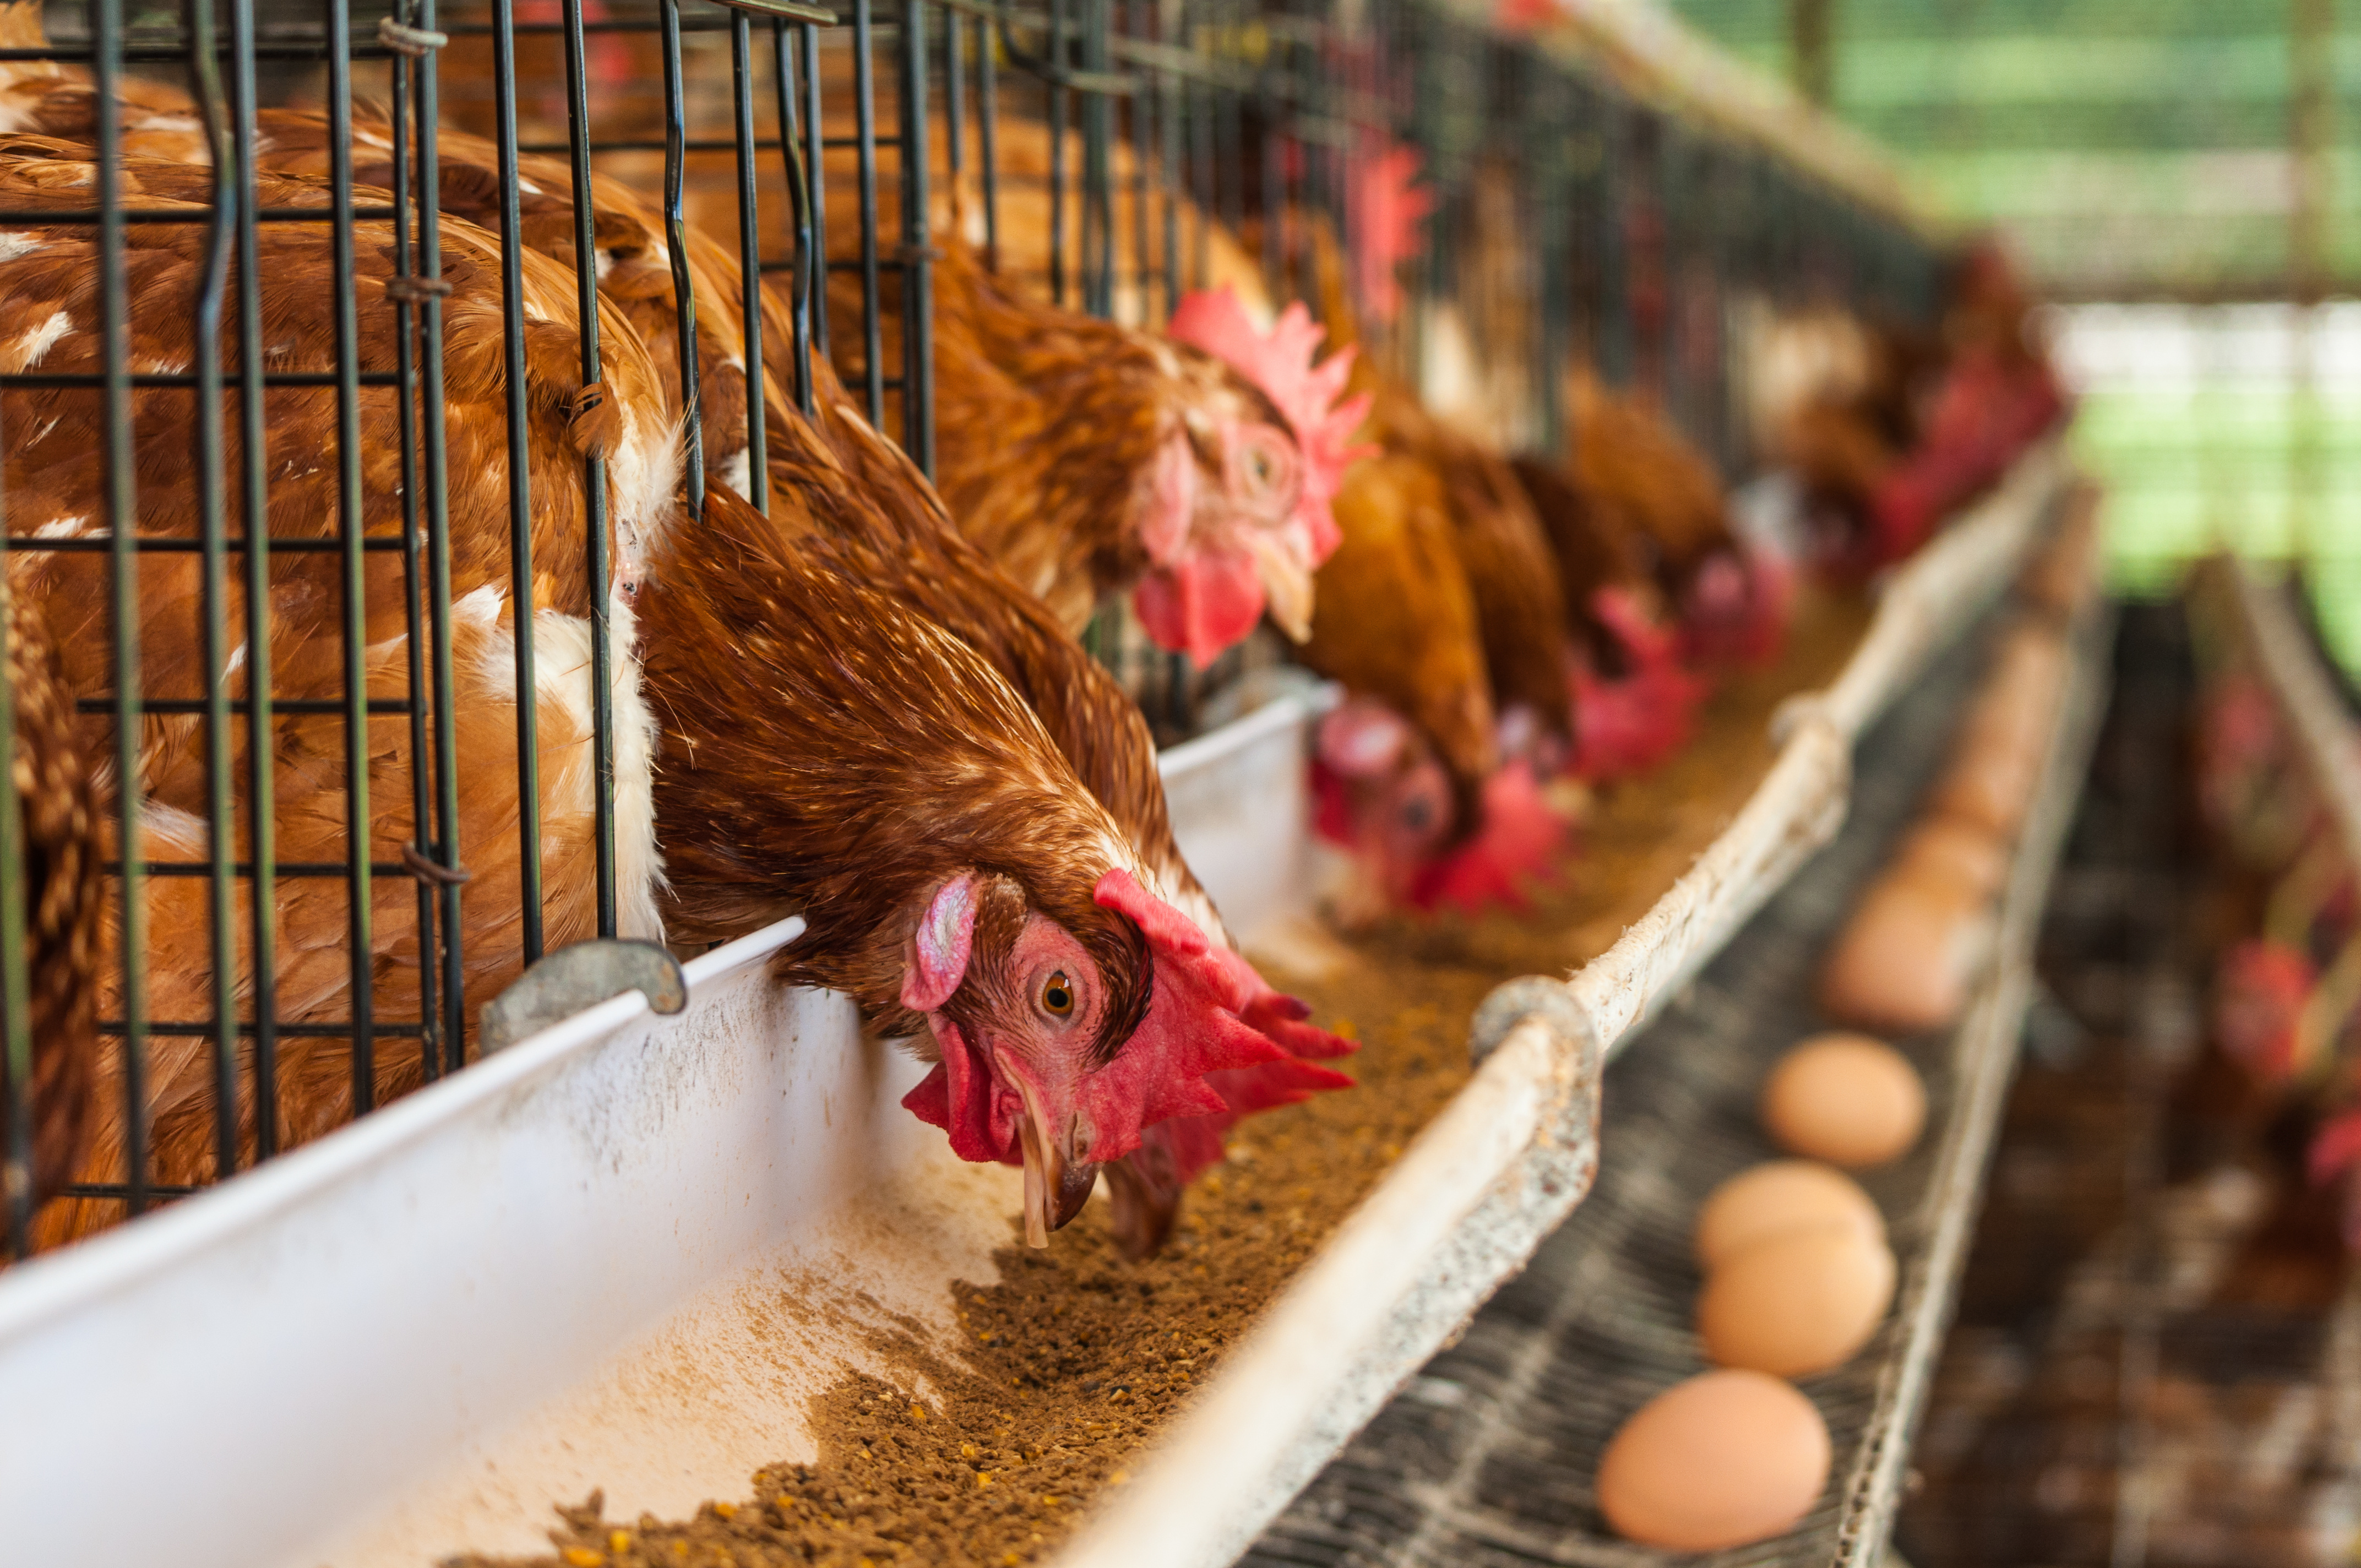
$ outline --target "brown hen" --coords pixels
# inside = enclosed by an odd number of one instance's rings
[[[30,1135],[30,1169],[7,1169],[0,1201],[13,1201],[21,1188],[37,1207],[78,1169],[90,1132],[98,1085],[97,981],[104,894],[104,791],[74,712],[72,696],[60,677],[52,640],[38,608],[0,592],[6,609],[5,676],[14,725],[13,776],[21,846],[30,1053],[28,1080],[14,1084],[6,1054],[0,1052],[0,1085],[22,1096]]]
[[[619,905],[625,931],[654,936],[657,871],[647,789],[652,729],[639,696],[627,583],[672,507],[672,444],[653,373],[619,318],[605,387],[585,389],[577,378],[572,279],[527,257],[529,394],[544,921],[553,946],[593,931],[593,810],[587,678],[590,599],[582,507],[585,453],[606,454],[618,581],[606,608],[614,628]],[[454,701],[460,765],[457,848],[470,874],[457,938],[469,1010],[515,976],[522,959],[506,422],[496,241],[464,223],[444,225]],[[15,387],[0,397],[0,418],[24,435],[6,455],[9,531],[66,539],[97,532],[104,515],[102,396],[93,389]],[[186,164],[132,158],[124,167],[134,368],[187,367],[203,226],[137,222],[143,209],[187,209],[210,198],[210,172]],[[0,298],[11,318],[48,323],[16,343],[12,369],[97,370],[101,353],[92,228],[33,224],[0,267]],[[341,1021],[353,1012],[354,933],[343,878],[287,877],[279,883],[270,973],[277,1018],[287,1023]],[[268,661],[273,697],[287,705],[343,699],[344,566],[336,551],[274,552]],[[342,862],[349,856],[344,718],[333,708],[275,717],[274,849],[280,862]],[[334,388],[279,388],[266,393],[272,534],[335,540],[340,519]],[[335,366],[330,241],[324,225],[261,225],[265,346],[274,372],[327,372]],[[138,783],[145,859],[201,863],[207,860],[205,745],[201,717],[167,711],[143,721]],[[82,697],[111,691],[105,555],[27,552],[11,556],[10,586],[56,627],[65,680]],[[145,697],[190,704],[206,694],[198,555],[143,554],[139,576],[140,687]],[[163,1032],[148,1046],[156,1181],[185,1184],[214,1177],[211,1049],[200,1035]],[[204,880],[161,875],[146,883],[149,1017],[203,1021],[215,1010]],[[185,391],[143,387],[133,397],[137,527],[147,536],[195,538],[201,475]],[[351,1114],[354,1070],[343,1042],[298,1030],[280,1042],[275,1143],[315,1137]],[[418,1024],[418,895],[411,882],[374,881],[361,964],[380,1021]],[[363,679],[373,701],[410,696],[409,598],[400,554],[367,554],[360,575]],[[382,864],[432,841],[414,822],[406,718],[397,711],[368,721],[369,859]],[[18,208],[84,206],[93,170],[78,145],[20,136],[0,144],[0,191]],[[391,388],[364,388],[359,398],[363,534],[400,537],[399,400]],[[396,336],[390,225],[357,224],[358,359],[365,375],[393,369]],[[120,1094],[107,1092],[84,1166],[92,1180],[120,1175],[125,1140]],[[230,682],[263,664],[239,581],[225,592]],[[371,1089],[381,1099],[420,1080],[419,1051],[379,1047]],[[232,726],[234,858],[247,859],[246,726]],[[108,1204],[62,1203],[43,1218],[50,1240],[105,1223]],[[266,174],[258,183],[265,205],[324,205],[318,183]],[[250,999],[258,979],[241,921],[235,994]],[[258,1145],[249,1078],[238,1109],[242,1158]],[[238,485],[225,495],[228,532],[245,532]],[[229,475],[244,466],[234,418],[224,452]],[[240,327],[232,304],[221,351],[233,356]],[[101,1005],[120,1007],[111,964]]]

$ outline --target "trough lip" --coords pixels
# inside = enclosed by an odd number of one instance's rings
[[[1342,699],[1342,687],[1330,681],[1311,691],[1284,693],[1224,726],[1159,752],[1159,776],[1168,783],[1212,766],[1287,728],[1326,713]]]
[[[472,1108],[498,1100],[611,1036],[650,1011],[646,997],[635,989],[594,1005],[315,1140],[133,1223],[0,1273],[0,1346],[259,1225],[357,1174]],[[700,990],[768,957],[803,934],[805,920],[792,916],[741,937],[682,965],[693,1002]]]
[[[128,1224],[0,1271],[0,1345],[4,1345],[271,1220],[368,1168],[470,1109],[497,1100],[609,1038],[650,1012],[645,996],[635,989],[593,1005],[323,1136]],[[1169,781],[1202,771],[1334,706],[1341,691],[1331,682],[1313,690],[1285,693],[1216,729],[1159,753],[1159,773]],[[807,928],[803,916],[790,916],[744,935],[682,965],[690,996],[788,946]]]

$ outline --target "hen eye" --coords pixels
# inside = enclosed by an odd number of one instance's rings
[[[1040,994],[1040,1004],[1045,1012],[1061,1018],[1071,1014],[1076,1003],[1072,984],[1064,971],[1059,970],[1052,973],[1045,982]]]
[[[1433,820],[1433,803],[1422,797],[1413,797],[1403,805],[1400,815],[1404,827],[1413,832],[1423,832]]]

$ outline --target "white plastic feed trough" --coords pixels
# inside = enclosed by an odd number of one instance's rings
[[[691,962],[687,1012],[658,1020],[636,992],[602,1003],[303,1149],[94,1241],[0,1274],[0,1496],[21,1561],[213,1568],[420,1566],[458,1551],[544,1551],[551,1505],[605,1487],[610,1517],[687,1515],[705,1497],[738,1496],[753,1468],[810,1451],[807,1401],[851,1369],[879,1365],[872,1331],[899,1320],[950,1335],[952,1279],[990,1282],[1020,1193],[1015,1171],[966,1165],[897,1103],[922,1069],[893,1049],[862,1043],[847,1001],[773,984],[764,960],[802,929],[790,919]],[[1777,762],[1730,828],[1617,946],[1572,977],[1505,987],[1477,1027],[1492,1049],[1479,1070],[1290,1285],[1059,1563],[1141,1568],[1227,1563],[1580,1199],[1593,1168],[1598,1066],[1829,834],[1842,817],[1853,738],[2007,582],[2068,473],[2048,446],[1889,585],[1870,631],[1838,683],[1790,709]],[[1180,843],[1235,927],[1250,935],[1291,912],[1309,881],[1302,746],[1317,699],[1289,696],[1164,758]]]

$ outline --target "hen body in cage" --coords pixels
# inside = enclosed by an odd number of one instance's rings
[[[69,1179],[81,1163],[97,1107],[102,1047],[96,1031],[101,928],[104,896],[105,795],[69,690],[60,677],[52,637],[38,605],[0,593],[5,618],[6,680],[15,729],[11,779],[19,819],[27,990],[22,1003],[29,1046],[29,1081],[16,1086],[27,1109],[29,1203],[38,1205]],[[0,1202],[13,1202],[20,1194],[0,1190]],[[0,1058],[0,1076],[10,1076],[5,1058]]]
[[[654,936],[657,869],[647,784],[653,734],[630,653],[632,584],[672,506],[674,444],[652,369],[619,319],[605,387],[586,390],[578,379],[571,278],[527,257],[528,444],[534,493],[536,702],[545,930],[557,945],[595,930],[588,572],[581,487],[586,452],[608,455],[616,570],[606,609],[618,633],[614,681],[619,920],[627,932]],[[516,974],[523,959],[514,644],[497,241],[460,222],[444,225],[452,638],[459,852],[470,875],[457,943],[470,1010]],[[205,721],[190,707],[207,695],[200,557],[187,551],[140,558],[137,681],[144,698],[182,706],[145,718],[140,740],[141,859],[166,863],[145,884],[148,1016],[203,1021],[214,1011],[204,880],[171,872],[208,861]],[[217,676],[246,699],[266,662],[275,700],[272,829],[279,861],[343,865],[351,858],[343,707],[345,594],[339,554],[297,544],[273,554],[268,636],[233,580],[221,605],[230,657]],[[269,981],[274,1017],[296,1025],[350,1020],[357,963],[380,1020],[420,1027],[418,894],[408,877],[373,881],[367,951],[357,959],[345,877],[291,874],[278,883]],[[14,387],[5,396],[9,426],[8,513],[12,532],[64,540],[103,534],[102,400],[95,389]],[[204,239],[200,225],[137,222],[142,208],[186,209],[210,199],[210,171],[190,164],[134,157],[123,165],[133,366],[184,371],[196,352],[190,314]],[[92,229],[33,225],[0,270],[11,317],[48,323],[18,343],[19,362],[71,373],[102,365]],[[265,391],[270,532],[291,541],[334,543],[341,529],[334,388],[279,386]],[[272,375],[334,370],[334,281],[324,225],[262,226],[263,348]],[[66,681],[83,698],[114,689],[104,554],[26,550],[11,557],[11,586],[57,626]],[[137,526],[148,537],[197,539],[202,481],[186,389],[152,386],[133,394]],[[172,1030],[150,1037],[148,1081],[157,1181],[188,1183],[216,1174],[209,1041]],[[350,1046],[308,1030],[281,1036],[275,1069],[276,1144],[301,1142],[345,1120],[354,1108]],[[369,701],[407,708],[414,603],[398,549],[365,554],[357,629]],[[382,866],[431,838],[415,824],[407,713],[379,710],[368,719],[368,860]],[[82,145],[20,136],[0,148],[0,185],[18,207],[70,209],[87,204],[93,170]],[[359,392],[361,535],[400,540],[399,398],[388,388]],[[364,375],[393,370],[396,334],[391,225],[356,224],[357,358]],[[120,1092],[103,1093],[87,1179],[120,1176],[126,1130]],[[247,726],[232,723],[234,858],[251,859]],[[419,1050],[378,1046],[374,1093],[399,1093],[424,1072]],[[42,1222],[51,1239],[105,1222],[108,1203],[59,1204]],[[263,175],[265,204],[325,206],[318,182]],[[247,932],[239,930],[233,993],[250,1025],[258,980]],[[243,1149],[258,1143],[250,1070],[238,1113]],[[247,531],[233,484],[224,499],[232,538]],[[246,457],[229,420],[225,470],[238,474]],[[101,1004],[117,1016],[120,1000],[118,952]],[[234,357],[239,323],[231,306],[223,331],[225,360]]]
[[[1274,1064],[1215,1072],[1216,1100],[1181,1126],[1148,1129],[1151,1156],[1115,1172],[1123,1233],[1137,1250],[1153,1250],[1170,1223],[1182,1182],[1220,1153],[1220,1128],[1237,1114],[1343,1081],[1297,1058],[1338,1054],[1343,1043],[1301,1024],[1301,1009],[1268,988],[1239,957],[1171,839],[1150,740],[1134,705],[1044,609],[947,525],[938,500],[906,459],[859,419],[824,361],[812,367],[822,427],[833,432],[834,451],[790,411],[781,366],[793,335],[785,304],[765,295],[767,398],[774,521],[799,537],[814,526],[807,499],[814,484],[843,488],[831,507],[833,545],[861,562],[864,583],[889,587],[972,642],[1033,702],[1091,791],[1117,817],[1152,886],[1211,938],[1228,1023],[1212,1026],[1264,1037]],[[593,219],[602,299],[652,345],[667,411],[680,412],[679,325],[659,220],[627,186],[604,178],[595,182]],[[687,236],[690,285],[697,305],[705,436],[717,483],[748,483],[747,350],[741,274],[733,258],[706,236]],[[498,194],[497,153],[488,145],[456,134],[445,139],[439,157],[445,211],[489,217]],[[565,170],[528,158],[525,244],[570,264],[576,232]],[[330,127],[318,115],[284,110],[265,115],[267,166],[306,173],[326,167]],[[739,856],[735,818],[675,811],[664,842],[686,869]],[[691,938],[724,934],[697,913],[711,892],[687,869],[675,906]],[[665,745],[675,760],[711,753],[711,731],[673,723]],[[385,126],[362,120],[363,177],[384,177]],[[810,737],[768,729],[767,741],[789,756]],[[769,866],[772,892],[802,887],[787,868]],[[668,724],[694,706],[666,703]]]

